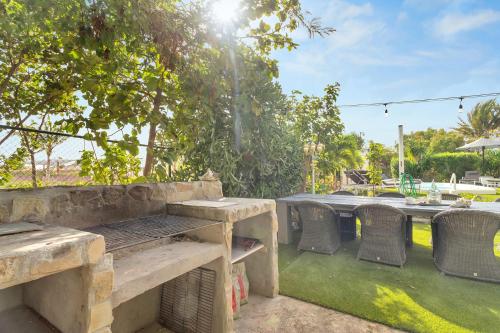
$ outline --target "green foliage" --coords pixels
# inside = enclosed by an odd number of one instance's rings
[[[427,130],[421,131],[417,131],[404,135],[405,157],[414,162],[418,162],[426,157],[427,155],[432,154],[446,152],[454,152],[456,149],[464,144],[464,138],[460,133],[453,131],[446,131],[443,129],[436,129],[428,128]]]
[[[485,160],[484,165],[482,169],[482,173],[485,175],[496,177],[496,178],[500,178],[500,150],[490,150],[485,152]]]
[[[324,175],[328,175],[332,173],[337,173],[343,170],[350,169],[356,169],[361,167],[363,163],[363,157],[361,151],[365,140],[359,135],[355,133],[350,133],[348,134],[343,134],[333,140],[329,140],[325,146],[325,151],[319,156],[318,163],[318,167]]]
[[[93,1],[69,0],[0,0],[0,112],[8,124],[22,125],[35,120],[41,127],[46,117],[52,115],[60,131],[76,134],[84,130],[86,139],[95,141],[105,152],[104,158],[98,160],[93,152],[83,151],[81,161],[82,175],[104,184],[133,181],[138,171],[138,137],[146,127],[150,130],[144,174],[154,180],[177,179],[195,179],[209,167],[219,171],[228,195],[257,196],[275,196],[293,191],[301,181],[301,143],[294,135],[287,115],[288,103],[280,88],[272,81],[278,74],[276,61],[268,57],[272,50],[278,48],[296,48],[290,34],[302,25],[313,35],[327,35],[334,30],[320,26],[318,19],[308,20],[298,1],[282,0],[254,0],[242,2],[242,15],[229,27],[222,27],[211,15],[211,1],[146,0],[140,1],[103,0]],[[44,148],[49,158],[54,143],[44,147],[41,135],[22,137],[34,166],[34,154]],[[339,123],[338,112],[333,109],[338,88],[331,86],[323,102],[325,110]],[[107,132],[113,127],[124,129],[122,142],[116,145],[107,144]],[[155,145],[167,144],[170,149],[161,152]],[[37,174],[33,170],[33,187],[37,184]],[[171,164],[178,164],[171,174]],[[89,105],[85,113],[81,105]]]
[[[344,168],[358,168],[362,163],[361,149],[363,144],[363,138],[355,134],[343,135],[344,126],[340,118],[340,112],[336,105],[336,101],[339,93],[339,83],[328,85],[324,90],[325,94],[321,97],[305,95],[295,90],[289,100],[291,111],[287,115],[287,121],[291,124],[295,135],[299,140],[299,144],[302,148],[305,144],[313,143],[316,144],[320,143],[324,145],[324,149],[317,157],[318,179],[335,178],[340,170]],[[304,156],[304,181],[307,181],[307,174],[311,166],[310,156]],[[317,184],[320,193],[323,190],[324,184]],[[307,184],[302,187],[307,188]]]
[[[24,161],[28,155],[27,150],[21,147],[17,149],[14,153],[8,156],[0,155],[0,186],[7,184],[12,178],[14,171],[21,169],[24,165]]]
[[[458,180],[465,175],[465,171],[474,170],[480,170],[481,158],[478,154],[461,152],[462,153],[442,153],[431,155],[421,164],[422,174],[422,178],[424,179],[448,182],[452,173],[455,173]]]
[[[420,167],[420,164],[413,161],[413,160],[405,158],[405,173],[410,175],[415,178],[421,178],[422,176],[422,171]],[[391,174],[393,178],[399,178],[399,160],[397,156],[394,156],[391,160],[390,164],[391,170]]]
[[[474,153],[461,152],[449,153],[443,153],[428,155],[417,164],[411,160],[405,158],[405,171],[414,177],[423,179],[427,181],[434,179],[438,181],[448,182],[452,173],[456,173],[458,180],[465,175],[465,171],[482,170],[482,174],[496,177],[500,176],[500,151],[486,151],[484,168],[481,170],[482,161],[481,155]],[[391,162],[392,175],[396,176],[398,172],[398,161],[395,157]]]
[[[133,182],[138,178],[138,174],[140,170],[140,160],[115,144],[109,145],[105,152],[104,158],[98,159],[93,151],[83,151],[81,159],[79,162],[81,169],[80,176],[87,177],[91,177],[94,183],[111,185],[114,184],[128,184]]]
[[[434,179],[437,181],[449,181],[451,174],[455,173],[459,179],[465,175],[465,171],[474,170],[480,170],[481,159],[480,156],[474,153],[440,153],[442,154],[431,155],[424,161],[420,167],[421,169],[421,177],[429,180]]]
[[[456,130],[470,140],[485,137],[500,135],[500,105],[493,99],[482,103],[478,103],[467,115],[466,121],[459,117],[459,123]]]
[[[369,162],[368,169],[368,175],[372,184],[379,185],[382,183],[383,164],[384,150],[384,145],[370,141],[369,146],[369,150],[367,154],[367,158]]]
[[[234,113],[234,98],[231,81],[235,79],[231,73],[222,71],[227,65],[226,54],[215,55],[201,67],[186,69],[180,82],[181,87],[190,86],[189,91],[197,91],[191,98],[183,99],[166,123],[160,126],[157,141],[159,145],[168,146],[171,150],[162,152],[156,160],[153,176],[155,180],[185,180],[196,179],[209,168],[220,174],[225,195],[233,196],[275,197],[293,192],[301,181],[301,158],[302,147],[295,137],[286,121],[287,102],[280,86],[273,82],[272,75],[264,60],[249,49],[242,46],[234,56],[238,65],[240,93],[236,98],[238,111],[241,117],[240,150],[236,149],[233,117]],[[219,80],[213,80],[213,71],[224,73]],[[171,177],[168,172],[169,164],[176,164]]]

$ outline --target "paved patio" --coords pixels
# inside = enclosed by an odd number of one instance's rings
[[[235,331],[239,333],[276,333],[280,332],[293,333],[328,333],[332,332],[353,333],[363,333],[372,332],[383,333],[402,332],[380,324],[371,322],[346,314],[301,301],[281,295],[273,299],[252,295],[248,304],[241,307],[241,318],[235,321]]]

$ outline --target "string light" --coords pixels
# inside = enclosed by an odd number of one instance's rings
[[[463,103],[463,97],[461,97],[460,100],[459,108],[459,112],[463,112],[463,106],[462,101]]]
[[[384,104],[385,109],[384,116],[387,117],[389,116],[387,107],[387,103]]]
[[[445,97],[432,98],[409,100],[405,100],[385,102],[364,103],[356,104],[352,104],[338,105],[339,108],[347,108],[364,107],[379,106],[383,106],[387,107],[388,105],[395,104],[409,104],[424,103],[446,101],[455,100],[459,100],[462,102],[465,98],[472,99],[476,98],[493,97],[500,96],[500,92],[495,92],[493,93],[489,93],[470,95],[455,96]]]

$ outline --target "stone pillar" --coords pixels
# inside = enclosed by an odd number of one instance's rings
[[[254,253],[248,256],[244,259],[247,274],[250,284],[250,292],[268,297],[273,297],[277,296],[279,291],[278,254],[277,237],[276,233],[278,226],[276,213],[274,209],[265,213],[233,224],[233,235],[259,239],[263,244],[265,248]]]
[[[113,266],[113,258],[112,254],[105,254],[97,264],[85,266],[83,274],[87,282],[88,298],[88,326],[86,332],[91,333],[104,333],[111,332],[111,324],[113,320],[111,297],[113,286],[114,275]]]

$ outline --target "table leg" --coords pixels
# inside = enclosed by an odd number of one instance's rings
[[[412,216],[408,215],[407,217],[406,224],[406,245],[409,249],[410,248],[413,246],[413,227]]]
[[[291,209],[289,205],[285,202],[277,202],[276,205],[277,214],[278,222],[278,243],[283,244],[288,244],[292,242],[292,238],[291,215]]]

